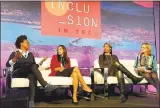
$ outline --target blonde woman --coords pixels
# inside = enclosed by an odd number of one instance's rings
[[[159,92],[160,94],[159,87],[159,80],[157,76],[157,64],[155,55],[152,54],[152,52],[151,45],[148,43],[143,43],[141,46],[141,52],[137,57],[135,63],[135,70],[138,74],[142,76],[151,84],[157,89],[157,98],[159,98]]]

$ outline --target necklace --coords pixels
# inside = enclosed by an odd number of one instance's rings
[[[107,63],[109,66],[110,68],[110,64],[111,65],[113,60],[112,59],[112,55],[108,55],[110,56],[110,63],[109,60],[106,56],[105,58],[107,59]]]

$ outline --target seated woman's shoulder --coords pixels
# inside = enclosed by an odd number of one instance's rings
[[[70,59],[70,57],[67,57],[67,59]]]
[[[151,54],[151,56],[156,56],[153,54]]]
[[[53,55],[52,58],[58,57],[57,56],[57,55]]]
[[[118,56],[114,54],[111,56],[113,56],[117,57]]]
[[[150,55],[154,57],[153,58],[157,57],[153,54]]]
[[[98,56],[103,56],[103,54],[101,54]]]
[[[102,54],[98,56],[100,57],[98,58],[103,58],[103,54]]]

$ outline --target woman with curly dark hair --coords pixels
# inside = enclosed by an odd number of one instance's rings
[[[36,64],[34,56],[32,53],[33,52],[29,52],[30,44],[28,40],[26,35],[20,35],[16,40],[15,45],[18,50],[11,53],[11,54],[6,64],[6,67],[9,67],[12,72],[13,78],[28,78],[29,80],[29,88],[30,92],[29,99],[29,107],[34,107],[34,100],[35,92],[37,84],[36,85],[38,79],[39,83],[43,86],[45,91],[51,91],[57,88],[57,86],[54,86],[47,83],[43,78],[41,73],[38,68],[40,64],[41,64],[48,58],[44,58],[39,64]]]

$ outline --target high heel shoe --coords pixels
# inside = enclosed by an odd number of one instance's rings
[[[72,100],[72,104],[77,105],[78,105],[78,101],[76,102],[74,102],[73,98]]]
[[[81,88],[88,93],[90,93],[94,90],[89,91],[85,90],[87,89]]]

